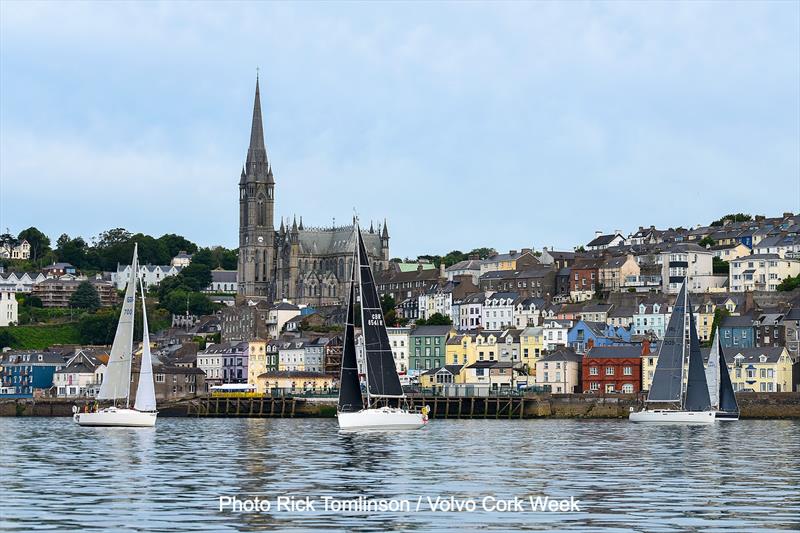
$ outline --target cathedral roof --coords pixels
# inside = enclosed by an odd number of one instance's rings
[[[318,255],[352,253],[355,246],[355,237],[353,226],[345,226],[332,228],[316,228],[300,230],[299,235],[300,253]],[[362,237],[368,254],[377,257],[381,257],[381,242],[378,234],[362,233]]]

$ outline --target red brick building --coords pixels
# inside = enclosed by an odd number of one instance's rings
[[[595,292],[599,287],[599,268],[603,261],[602,259],[579,259],[572,265],[570,273],[570,292],[582,291]]]
[[[642,356],[650,352],[649,343],[621,346],[600,346],[591,348],[584,356],[582,367],[582,380],[584,392],[608,393],[612,392],[629,393],[638,393],[641,389],[641,364]]]

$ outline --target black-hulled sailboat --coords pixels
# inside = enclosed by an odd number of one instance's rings
[[[719,336],[720,331],[716,330],[706,368],[706,376],[711,406],[715,411],[715,420],[726,421],[734,421],[739,419],[739,409],[730,377],[730,373]]]
[[[349,294],[340,379],[340,391],[337,409],[337,416],[340,429],[347,430],[418,429],[424,427],[428,420],[426,412],[414,412],[402,407],[405,397],[396,369],[377,289],[359,227],[356,222],[354,230],[355,236],[354,266]],[[366,379],[366,399],[362,394],[358,371],[354,327],[356,284],[359,290],[361,305],[361,320],[364,339],[364,360]],[[390,402],[398,407],[391,406]]]
[[[648,406],[655,404],[665,407],[650,408],[630,413],[629,419],[634,422],[696,424],[712,424],[715,420],[715,413],[711,406],[695,322],[685,280],[682,285],[675,302],[668,326],[658,352],[658,360],[652,384],[646,402]],[[688,365],[687,378],[684,382],[684,375]]]

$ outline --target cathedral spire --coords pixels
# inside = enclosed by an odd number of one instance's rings
[[[385,239],[389,239],[388,230],[386,219],[384,219],[383,227],[382,232],[382,238]]]
[[[270,166],[268,162],[264,139],[263,122],[262,118],[259,80],[257,76],[252,119],[250,141],[247,154],[246,167],[247,173],[249,178],[256,181],[266,180],[270,173]]]
[[[303,220],[301,215],[300,217],[300,221],[298,229],[302,231],[304,229],[303,224]]]

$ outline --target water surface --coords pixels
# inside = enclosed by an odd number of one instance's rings
[[[746,421],[694,427],[637,425],[622,421],[535,420],[523,421],[433,421],[425,431],[340,435],[334,419],[200,419],[160,418],[156,429],[80,428],[66,418],[0,418],[0,530],[229,531],[341,529],[351,531],[419,530],[428,531],[528,529],[678,531],[800,529],[800,421]],[[219,496],[260,497],[274,501],[277,496],[355,498],[361,495],[370,498],[409,499],[416,502],[418,497],[469,499],[527,497],[577,498],[581,512],[450,512],[304,513],[279,511],[240,513],[218,510]]]

